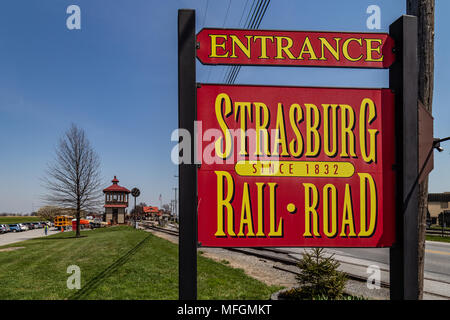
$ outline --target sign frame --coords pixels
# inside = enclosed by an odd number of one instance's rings
[[[179,166],[179,243],[179,300],[197,300],[197,181],[196,166],[191,160],[190,163],[180,163]],[[195,37],[195,10],[184,9],[178,11],[178,119],[179,129],[186,129],[193,138],[194,134],[194,124],[196,117],[196,63],[195,52],[196,48]],[[194,147],[191,143],[190,155],[194,155]],[[180,141],[183,139],[180,134]]]
[[[418,174],[417,112],[418,98],[417,88],[418,82],[417,32],[418,22],[417,16],[403,15],[391,25],[389,34],[395,40],[396,60],[389,68],[390,87],[395,93],[397,136],[396,156],[397,160],[396,198],[401,200],[396,202],[396,242],[390,249],[390,297],[394,300],[418,299],[418,232],[417,228],[418,206],[418,187],[416,181]],[[192,163],[179,165],[180,219],[179,258],[179,299],[184,300],[197,300],[197,194],[196,165]],[[195,76],[196,58],[195,10],[183,9],[178,11],[178,54],[179,86],[179,128],[188,130],[192,137],[194,133],[194,122],[196,118],[196,80]],[[193,143],[191,155],[195,154]]]

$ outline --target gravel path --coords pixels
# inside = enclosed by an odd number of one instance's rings
[[[230,267],[243,269],[246,274],[268,285],[273,285],[282,286],[288,288],[296,286],[297,282],[295,278],[296,266],[288,266],[277,262],[267,261],[261,258],[240,253],[221,248],[206,248],[204,247],[197,250],[204,256],[219,262],[227,261]],[[345,291],[349,294],[356,296],[362,296],[368,299],[383,300],[389,299],[389,290],[386,288],[381,288],[377,290],[369,290],[364,282],[352,280],[348,280]],[[178,244],[178,237],[161,232],[150,230],[145,230],[173,243]]]
[[[230,267],[243,269],[246,274],[268,285],[275,285],[289,287],[296,285],[295,274],[277,269],[274,266],[286,269],[286,266],[280,263],[269,261],[256,257],[220,248],[206,248],[205,247],[197,249],[203,256],[219,262],[227,261]],[[173,243],[178,243],[178,237],[170,235],[165,233],[152,230],[146,230],[151,232],[157,236],[167,240]]]

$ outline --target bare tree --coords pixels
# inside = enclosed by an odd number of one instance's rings
[[[435,0],[407,0],[407,13],[418,17],[418,49],[419,71],[419,99],[427,110],[431,113],[432,109],[434,82],[434,42],[435,20]],[[419,288],[418,299],[423,299],[423,293],[424,271],[425,247],[426,218],[428,207],[428,177],[419,184],[419,203],[418,232],[419,236],[418,257],[419,272],[418,277]]]
[[[45,198],[46,202],[63,208],[72,209],[75,213],[77,221],[76,237],[80,237],[80,222],[81,212],[93,210],[100,205],[102,196],[101,192],[100,165],[99,157],[90,144],[83,130],[72,124],[71,127],[60,140],[56,152],[55,162],[49,165],[44,180],[44,184],[49,193]]]

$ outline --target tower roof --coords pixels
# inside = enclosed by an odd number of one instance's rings
[[[113,184],[107,188],[103,190],[104,194],[106,192],[121,192],[130,193],[130,191],[126,188],[119,185],[118,184],[119,181],[115,175],[114,178],[112,181]]]

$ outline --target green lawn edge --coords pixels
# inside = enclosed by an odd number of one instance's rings
[[[2,286],[0,293],[0,299],[64,300],[68,299],[95,300],[115,299],[120,300],[178,300],[178,246],[143,230],[138,230],[125,226],[120,226],[83,232],[81,238],[74,238],[74,232],[59,233],[51,236],[32,239],[0,247],[0,249],[15,247],[26,247],[22,249],[0,253],[0,282]],[[278,286],[269,286],[245,274],[244,270],[232,268],[223,263],[204,257],[198,254],[198,299],[203,300],[268,300],[271,294],[282,288]],[[81,272],[81,290],[67,289],[67,280],[72,274],[66,272],[69,265],[78,265]]]

